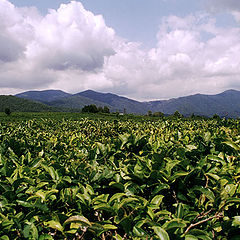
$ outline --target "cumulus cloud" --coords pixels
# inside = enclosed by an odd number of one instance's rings
[[[210,0],[206,1],[206,6],[209,11],[212,12],[216,13],[225,12],[232,14],[232,15],[238,23],[239,21],[240,23],[240,1],[238,0]]]
[[[102,68],[105,58],[115,53],[114,48],[118,41],[116,36],[114,30],[106,26],[103,18],[100,14],[96,16],[90,12],[85,10],[81,3],[73,1],[68,4],[62,4],[58,10],[50,10],[46,16],[40,16],[36,8],[18,8],[6,0],[1,0],[0,6],[0,87],[20,87],[24,88],[41,87],[46,87],[48,83],[53,83],[59,80],[58,77],[62,75],[58,71],[73,70],[90,72]]]
[[[233,82],[237,82],[240,76],[240,61],[238,57],[240,53],[240,29],[236,28],[228,29],[217,27],[214,19],[207,15],[191,15],[184,18],[173,16],[164,18],[157,35],[158,42],[156,47],[147,52],[142,51],[137,47],[133,45],[127,46],[131,49],[126,50],[126,48],[120,51],[115,55],[110,57],[108,64],[105,68],[105,76],[113,80],[114,84],[119,83],[116,89],[125,89],[128,95],[137,98],[141,96],[152,98],[166,98],[176,96],[182,96],[188,94],[200,92],[211,93],[215,93],[232,87]]]
[[[104,61],[104,57],[114,54],[114,40],[115,34],[113,29],[107,27],[102,16],[101,15],[95,16],[90,12],[85,10],[81,3],[75,2],[74,1],[67,5],[62,4],[58,10],[51,10],[49,14],[45,16],[35,29],[35,39],[27,46],[26,57],[36,62],[44,67],[57,70],[64,70],[70,68],[79,68],[83,70],[91,70],[102,67]]]
[[[72,93],[88,89],[112,92],[141,100],[175,97],[199,92],[206,93],[214,93],[231,88],[239,88],[240,68],[240,27],[225,28],[219,27],[215,19],[209,15],[196,13],[185,17],[169,16],[162,19],[157,36],[157,43],[155,47],[149,50],[142,48],[141,44],[128,41],[117,36],[113,29],[106,25],[102,16],[94,14],[86,10],[80,2],[73,1],[68,4],[63,4],[56,10],[50,10],[46,16],[41,16],[35,8],[17,8],[6,0],[0,1],[0,94],[9,91],[14,93],[20,89],[24,90],[37,89],[61,89]]]

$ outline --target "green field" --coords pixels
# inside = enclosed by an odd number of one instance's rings
[[[115,115],[94,115],[75,113],[14,113],[10,116],[0,115],[0,240],[27,239],[90,239],[109,239],[124,240],[128,239],[195,240],[210,240],[214,239],[235,240],[240,238],[240,120],[165,118],[161,119],[145,117],[123,116],[117,120]]]

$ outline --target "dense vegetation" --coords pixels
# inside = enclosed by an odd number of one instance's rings
[[[53,111],[57,109],[55,109],[42,103],[34,102],[26,99],[22,99],[14,96],[8,96],[0,95],[0,112],[4,112],[6,108],[10,109],[10,111],[25,112],[40,112]]]
[[[82,108],[82,112],[85,113],[110,113],[110,111],[108,107],[107,106],[101,107],[97,107],[97,106],[93,104],[91,105],[87,105]]]
[[[12,116],[1,117],[0,134],[0,239],[117,239],[160,239],[165,240],[174,239],[196,240],[227,239],[232,240],[239,239],[240,213],[240,163],[239,153],[240,129],[239,120],[230,120],[211,119],[207,120],[165,119],[151,121],[146,119],[133,120],[99,119],[80,118],[76,115],[71,119],[55,117],[47,118],[40,117],[28,120],[16,119]]]

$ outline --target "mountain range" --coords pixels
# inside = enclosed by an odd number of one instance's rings
[[[210,117],[216,114],[222,117],[228,117],[235,118],[240,116],[240,91],[234,90],[228,90],[219,94],[213,95],[198,94],[166,100],[143,102],[137,101],[110,93],[104,93],[88,90],[75,94],[71,94],[58,90],[46,90],[44,91],[29,91],[17,94],[16,94],[14,99],[26,99],[29,101],[40,104],[44,111],[51,109],[55,111],[57,110],[66,111],[73,110],[80,111],[81,108],[86,105],[94,104],[98,106],[108,106],[111,111],[117,111],[121,112],[126,111],[127,113],[140,114],[146,114],[150,111],[155,112],[162,112],[167,115],[173,114],[176,110],[185,116],[188,116],[192,114]],[[0,99],[0,105],[2,105],[1,98]]]

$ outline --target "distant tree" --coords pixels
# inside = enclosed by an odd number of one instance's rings
[[[164,117],[164,113],[160,112],[154,112],[153,115],[153,117],[162,117],[160,118]]]
[[[212,118],[218,120],[220,120],[221,119],[219,115],[218,114],[214,114]]]
[[[5,108],[5,114],[9,116],[11,113],[11,112],[10,108]]]
[[[85,113],[89,112],[89,106],[87,105],[82,108],[82,112]]]
[[[103,113],[110,113],[110,109],[106,106],[104,106],[103,111]]]
[[[98,113],[98,109],[96,105],[92,104],[93,105],[87,105],[82,108],[82,112],[85,113]]]
[[[194,119],[196,117],[194,113],[192,113],[190,117],[190,118]]]
[[[93,113],[97,113],[98,111],[98,109],[96,105],[92,104],[91,106],[90,104],[90,112]]]
[[[148,116],[152,116],[152,111],[149,110],[148,112]]]
[[[175,111],[175,113],[173,115],[174,117],[179,118],[183,116],[179,111]]]
[[[98,112],[103,113],[103,109],[100,105],[98,108]]]

